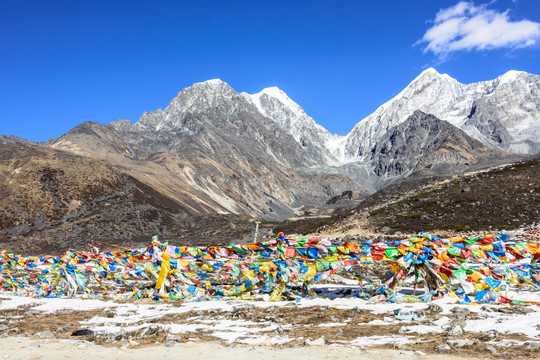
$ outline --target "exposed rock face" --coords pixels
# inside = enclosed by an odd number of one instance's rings
[[[441,175],[447,173],[455,172],[459,169],[478,162],[487,158],[495,158],[498,154],[485,146],[477,140],[471,138],[466,133],[445,121],[439,120],[435,116],[416,111],[404,122],[392,128],[380,139],[371,152],[370,159],[373,165],[374,171],[378,176],[384,176],[388,178],[393,178],[424,169],[430,169]]]
[[[0,144],[4,144],[21,143],[27,145],[36,145],[34,142],[21,138],[14,136],[4,135],[0,135]]]
[[[117,169],[99,161],[42,146],[29,146],[18,144],[0,144],[0,243],[0,249],[18,253],[39,254],[62,251],[71,248],[86,250],[91,240],[130,247],[145,245],[153,235],[159,234],[162,240],[172,240],[178,243],[207,245],[216,244],[226,245],[233,241],[253,241],[254,218],[242,216],[211,214],[202,215],[186,207],[152,187]],[[266,233],[261,227],[260,234]]]
[[[511,71],[492,81],[493,90],[489,95],[476,100],[474,106],[463,127],[466,132],[493,148],[499,148],[508,152],[517,154],[538,153],[540,149],[540,76],[523,72]]]
[[[469,131],[477,134],[477,136],[483,139],[484,143],[488,144],[493,148],[506,149],[510,147],[512,141],[512,137],[506,128],[501,123],[498,119],[499,116],[494,112],[495,109],[488,104],[486,106],[486,99],[480,99],[475,101],[471,110],[471,114],[467,118],[467,120],[464,124],[464,129],[468,129]]]

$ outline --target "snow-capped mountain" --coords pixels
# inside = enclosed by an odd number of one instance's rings
[[[333,135],[321,126],[284,92],[273,86],[255,94],[239,93],[219,79],[197,83],[180,91],[166,108],[143,113],[137,122],[119,120],[106,125],[95,122],[81,124],[55,140],[39,144],[0,134],[4,171],[0,171],[0,189],[4,187],[4,219],[0,210],[0,233],[7,239],[47,239],[46,244],[84,239],[130,239],[142,235],[162,234],[187,241],[228,241],[256,219],[279,220],[312,214],[327,215],[340,208],[356,206],[360,200],[392,183],[397,183],[372,197],[384,197],[385,192],[400,194],[410,186],[430,178],[484,168],[510,160],[507,154],[540,153],[540,76],[512,70],[494,80],[467,85],[429,68],[410,83],[403,91],[356,125],[347,136]],[[401,209],[389,213],[393,222],[414,213]],[[446,221],[440,213],[434,217]]]
[[[449,122],[490,147],[504,150],[510,153],[538,153],[540,141],[540,76],[518,71],[511,71],[493,80],[464,85],[446,74],[441,74],[431,68],[423,72],[395,97],[381,106],[373,113],[358,123],[347,136],[345,147],[346,156],[353,159],[364,159],[382,136],[393,127],[403,122],[417,110],[434,115],[438,118]]]
[[[400,93],[357,124],[347,136],[334,135],[321,126],[284,92],[276,87],[267,88],[256,94],[238,93],[226,83],[218,79],[197,83],[180,91],[166,108],[144,113],[135,124],[125,120],[118,120],[106,126],[95,123],[84,123],[51,143],[52,147],[103,160],[122,169],[135,178],[150,185],[195,214],[221,213],[226,214],[250,214],[278,220],[292,216],[329,210],[328,201],[345,193],[363,194],[376,191],[397,180],[419,172],[428,176],[484,166],[500,160],[504,153],[532,153],[540,151],[540,76],[512,71],[494,80],[465,85],[447,75],[428,68]]]
[[[423,72],[395,97],[379,107],[376,111],[358,123],[347,136],[334,135],[317,123],[302,108],[277,87],[266,88],[257,94],[238,93],[226,83],[218,79],[197,83],[183,90],[174,98],[166,109],[144,113],[136,124],[121,120],[110,125],[117,130],[130,131],[180,131],[187,134],[196,134],[198,124],[186,120],[189,116],[213,109],[215,116],[229,118],[239,108],[246,108],[247,104],[252,106],[251,110],[271,120],[296,141],[314,164],[329,166],[339,166],[350,162],[365,161],[379,140],[393,127],[403,122],[417,110],[433,115],[452,124],[491,148],[514,154],[536,153],[540,151],[540,76],[512,70],[493,80],[469,84],[463,84],[446,74],[441,74],[431,67]]]
[[[275,220],[320,210],[331,199],[347,191],[360,194],[365,188],[337,171],[327,171],[325,165],[331,161],[336,162],[325,148],[322,138],[328,134],[310,118],[304,115],[311,123],[303,128],[309,135],[298,140],[279,122],[262,113],[249,96],[237,92],[220,79],[201,82],[181,90],[165,109],[144,113],[135,124],[125,120],[114,121],[107,126],[95,123],[82,124],[55,141],[51,146],[106,161],[120,167],[139,180],[147,182],[195,213],[249,214]],[[291,114],[285,96],[278,101],[268,97],[268,102],[282,107],[279,111]]]
[[[203,82],[194,84],[180,91],[177,95],[164,110],[160,109],[153,111],[143,113],[137,122],[131,126],[124,121],[110,123],[110,126],[117,130],[125,130],[138,132],[145,131],[160,131],[181,130],[192,133],[196,131],[192,124],[186,123],[185,119],[188,114],[194,115],[199,113],[206,112],[210,109],[214,109],[225,117],[235,110],[235,101],[229,101],[240,96],[228,84],[219,79],[214,79]]]
[[[242,93],[243,96],[258,109],[261,114],[273,120],[283,129],[290,133],[297,142],[307,151],[315,153],[320,157],[324,164],[333,165],[339,165],[343,160],[343,146],[345,139],[342,135],[332,134],[326,129],[317,123],[308,115],[307,115],[303,108],[287,96],[287,94],[277,87],[264,88],[260,93],[252,94]]]
[[[135,124],[127,120],[119,120],[109,125],[116,130],[137,132],[152,131],[174,131],[192,135],[196,133],[200,124],[187,120],[195,114],[206,113],[211,109],[216,117],[231,119],[235,111],[248,108],[246,102],[253,106],[250,110],[270,119],[282,129],[286,135],[291,135],[302,148],[309,158],[313,160],[313,164],[321,165],[340,166],[344,160],[344,150],[345,137],[340,135],[334,135],[317,123],[296,103],[288,97],[286,93],[276,87],[265,88],[257,94],[238,93],[226,83],[219,79],[214,79],[192,85],[182,90],[178,94],[164,110],[160,109],[150,112],[145,112]]]
[[[283,129],[288,129],[289,133],[300,143],[307,136],[321,140],[330,133],[311,118],[305,112],[300,106],[289,98],[287,94],[277,87],[264,88],[261,92],[251,95],[246,93],[242,93],[249,101],[257,107],[261,114],[271,118]]]
[[[487,96],[475,99],[470,113],[462,127],[468,133],[493,148],[499,148],[510,153],[523,154],[540,152],[540,76],[518,71],[511,71],[488,83],[494,88]]]

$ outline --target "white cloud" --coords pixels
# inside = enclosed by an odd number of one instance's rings
[[[524,19],[522,20],[512,21],[509,16],[509,10],[502,12],[488,8],[488,4],[476,5],[472,2],[463,1],[451,7],[439,10],[436,16],[432,27],[427,30],[422,39],[417,43],[427,43],[424,49],[424,53],[431,52],[443,59],[451,52],[461,50],[484,50],[500,48],[507,48],[512,49],[531,46],[535,44],[540,37],[540,23]]]

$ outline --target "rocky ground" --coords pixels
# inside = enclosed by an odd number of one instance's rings
[[[242,301],[189,303],[175,302],[171,304],[155,303],[150,300],[119,303],[90,300],[56,299],[32,299],[3,296],[0,305],[0,340],[26,338],[39,353],[39,341],[51,342],[77,339],[87,346],[98,345],[113,349],[143,349],[149,346],[163,346],[167,348],[206,347],[209,342],[226,347],[270,347],[274,349],[290,349],[305,348],[307,352],[322,348],[345,354],[351,349],[367,349],[385,351],[398,348],[401,357],[428,358],[438,355],[493,359],[532,359],[540,352],[540,312],[536,306],[514,305],[497,305],[471,306],[448,303],[416,304],[389,304],[367,303],[358,299],[316,300],[303,299],[300,303],[290,302],[271,303]]]

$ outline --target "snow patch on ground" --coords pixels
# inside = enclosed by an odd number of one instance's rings
[[[495,330],[501,333],[507,334],[512,333],[520,333],[525,335],[530,338],[538,338],[540,335],[540,329],[537,324],[540,324],[540,310],[526,314],[510,314],[488,313],[486,318],[475,320],[468,320],[464,329],[465,331],[474,332],[483,332],[491,330]]]
[[[30,306],[35,310],[42,311],[48,313],[64,310],[80,310],[84,311],[105,308],[113,306],[120,306],[113,302],[109,302],[97,300],[85,299],[87,300],[77,299],[49,298],[36,298],[22,297],[3,294],[0,294],[0,310],[11,310],[26,306]]]
[[[350,344],[355,346],[364,347],[368,347],[378,345],[390,345],[399,346],[414,342],[407,336],[399,336],[393,335],[391,336],[377,336],[363,337],[359,337],[351,341]]]

